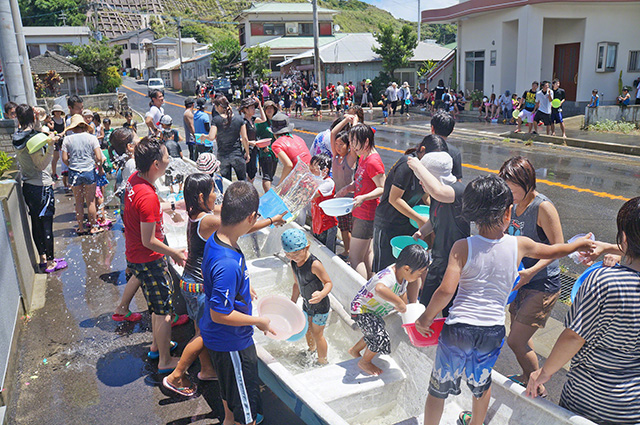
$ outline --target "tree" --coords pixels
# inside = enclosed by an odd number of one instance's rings
[[[110,92],[115,91],[115,88],[121,84],[121,78],[117,72],[120,67],[120,56],[122,52],[122,47],[118,45],[110,46],[105,42],[93,40],[89,44],[83,45],[69,45],[68,49],[72,55],[71,62],[83,69],[85,74],[97,77],[99,84],[96,90],[99,92]],[[118,79],[114,79],[114,69],[118,75]],[[113,87],[116,81],[119,83]]]
[[[53,96],[57,96],[59,86],[64,82],[63,78],[54,70],[49,70],[45,75],[42,83],[48,94]]]
[[[38,97],[44,97],[46,93],[45,94],[45,89],[44,85],[42,81],[37,74],[33,73],[32,72],[32,77],[34,89],[37,98]]]
[[[232,36],[226,36],[218,39],[212,43],[211,50],[213,53],[211,56],[211,60],[212,74],[217,75],[222,74],[229,65],[239,58],[240,50],[240,46],[237,38]]]
[[[60,26],[64,24],[72,26],[81,26],[85,25],[88,4],[86,0],[19,0],[19,7],[21,11],[22,21],[24,26]]]
[[[372,47],[372,50],[380,56],[382,60],[383,69],[388,73],[391,79],[393,79],[393,74],[396,69],[408,66],[409,62],[417,45],[417,35],[409,25],[403,25],[398,35],[396,35],[391,24],[380,24],[378,32],[374,33],[374,37],[380,47]]]
[[[246,49],[247,54],[248,68],[251,75],[254,75],[261,79],[266,78],[271,72],[269,61],[271,50],[269,46],[257,46]]]

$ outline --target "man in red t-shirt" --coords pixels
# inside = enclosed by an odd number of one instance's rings
[[[281,112],[279,112],[272,117],[271,124],[272,133],[278,138],[271,144],[271,148],[283,165],[283,170],[279,181],[282,182],[300,160],[309,165],[311,157],[308,147],[302,138],[291,134],[294,126],[289,123],[289,117]]]
[[[170,356],[171,319],[173,314],[172,295],[172,284],[165,255],[171,256],[177,264],[182,265],[186,259],[185,252],[171,248],[163,243],[163,212],[153,183],[164,174],[169,163],[169,157],[166,147],[153,137],[144,139],[136,145],[134,155],[138,171],[131,175],[126,186],[125,199],[125,212],[124,216],[127,266],[136,278],[141,281],[144,295],[152,315],[153,342],[150,351],[159,353],[158,373],[168,373],[175,368],[179,359]]]

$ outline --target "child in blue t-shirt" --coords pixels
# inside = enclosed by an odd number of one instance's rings
[[[416,330],[427,336],[434,332],[429,328],[438,314],[458,291],[440,335],[429,386],[429,392],[425,406],[424,425],[439,424],[445,401],[449,394],[460,395],[460,384],[463,373],[472,395],[473,412],[478,415],[473,422],[478,425],[484,422],[491,394],[491,372],[500,352],[505,337],[505,306],[518,273],[517,268],[523,257],[542,259],[552,259],[559,258],[577,250],[588,250],[596,247],[588,235],[570,244],[545,245],[521,236],[512,236],[505,233],[511,221],[512,193],[505,181],[496,176],[477,177],[466,187],[463,197],[462,217],[476,224],[480,234],[458,240],[452,247],[445,275],[422,316],[416,322]],[[463,411],[459,417],[459,424],[466,425],[472,422],[471,412]]]
[[[206,244],[202,264],[205,298],[205,313],[200,322],[201,335],[218,373],[221,395],[225,411],[224,424],[254,424],[260,407],[259,383],[256,348],[252,337],[254,325],[264,332],[273,332],[268,318],[252,316],[252,292],[244,256],[237,243],[238,239],[254,226],[258,218],[259,197],[255,187],[245,182],[235,182],[229,186],[225,193],[220,217],[221,223],[219,230],[210,237]]]

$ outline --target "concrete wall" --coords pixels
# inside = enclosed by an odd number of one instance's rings
[[[2,151],[11,154],[15,151],[13,147],[11,137],[15,130],[15,124],[13,120],[5,119],[0,120],[0,151]]]
[[[630,50],[640,50],[637,41],[640,37],[640,8],[637,3],[598,2],[594,3],[560,3],[531,5],[496,11],[459,21],[459,36],[458,41],[460,60],[459,66],[460,82],[464,86],[465,74],[464,54],[468,51],[485,51],[484,93],[500,93],[508,89],[520,94],[529,88],[533,80],[552,80],[554,44],[581,42],[580,61],[577,89],[577,103],[583,106],[590,100],[591,90],[596,88],[602,93],[601,102],[612,104],[618,94],[618,78],[621,70],[624,85],[629,85],[639,76],[638,72],[627,72]],[[618,42],[616,70],[612,72],[596,72],[597,46],[599,42]],[[497,51],[497,66],[489,66],[491,49]]]
[[[121,110],[127,106],[128,106],[128,100],[125,93],[108,93],[106,94],[84,95],[81,96],[85,108],[94,110],[107,111],[109,107],[109,104],[113,104],[117,110]],[[49,110],[54,106],[54,98],[45,98],[43,99],[38,99],[38,104],[45,107]]]
[[[633,106],[622,107],[620,106],[600,106],[596,108],[585,108],[584,123],[585,127],[599,122],[603,122],[607,120],[614,121],[618,121],[631,122],[635,123],[637,127],[640,127],[640,106]]]

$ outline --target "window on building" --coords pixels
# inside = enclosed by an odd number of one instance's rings
[[[618,43],[606,42],[600,42],[597,46],[597,61],[596,72],[611,72],[615,71],[616,67],[617,54],[618,48]]]
[[[29,58],[32,58],[40,55],[40,46],[37,44],[31,44],[27,45],[28,54]]]
[[[629,55],[628,72],[640,72],[640,50],[635,50],[637,51],[630,51]]]
[[[55,44],[47,44],[46,47],[47,51],[53,52],[55,53],[59,53],[59,45]]]
[[[313,34],[313,24],[311,23],[299,23],[298,26],[298,34],[304,36],[312,36]]]
[[[319,35],[322,36],[331,36],[332,34],[332,23],[330,22],[323,22],[319,23]]]
[[[245,30],[245,26],[246,25],[242,24],[240,25],[239,26],[239,42],[240,46],[244,46],[246,43]]]
[[[128,44],[124,43],[126,44],[121,45],[123,50],[125,51],[128,50]]]
[[[469,52],[465,52],[465,88],[469,93],[475,90],[484,91],[484,51],[473,51]]]
[[[491,50],[490,53],[490,66],[496,66],[497,58],[497,51],[495,50]]]
[[[130,50],[138,50],[138,44],[136,43],[130,43]]]
[[[264,35],[284,35],[285,33],[285,24],[283,23],[264,23],[263,25],[264,31]]]

